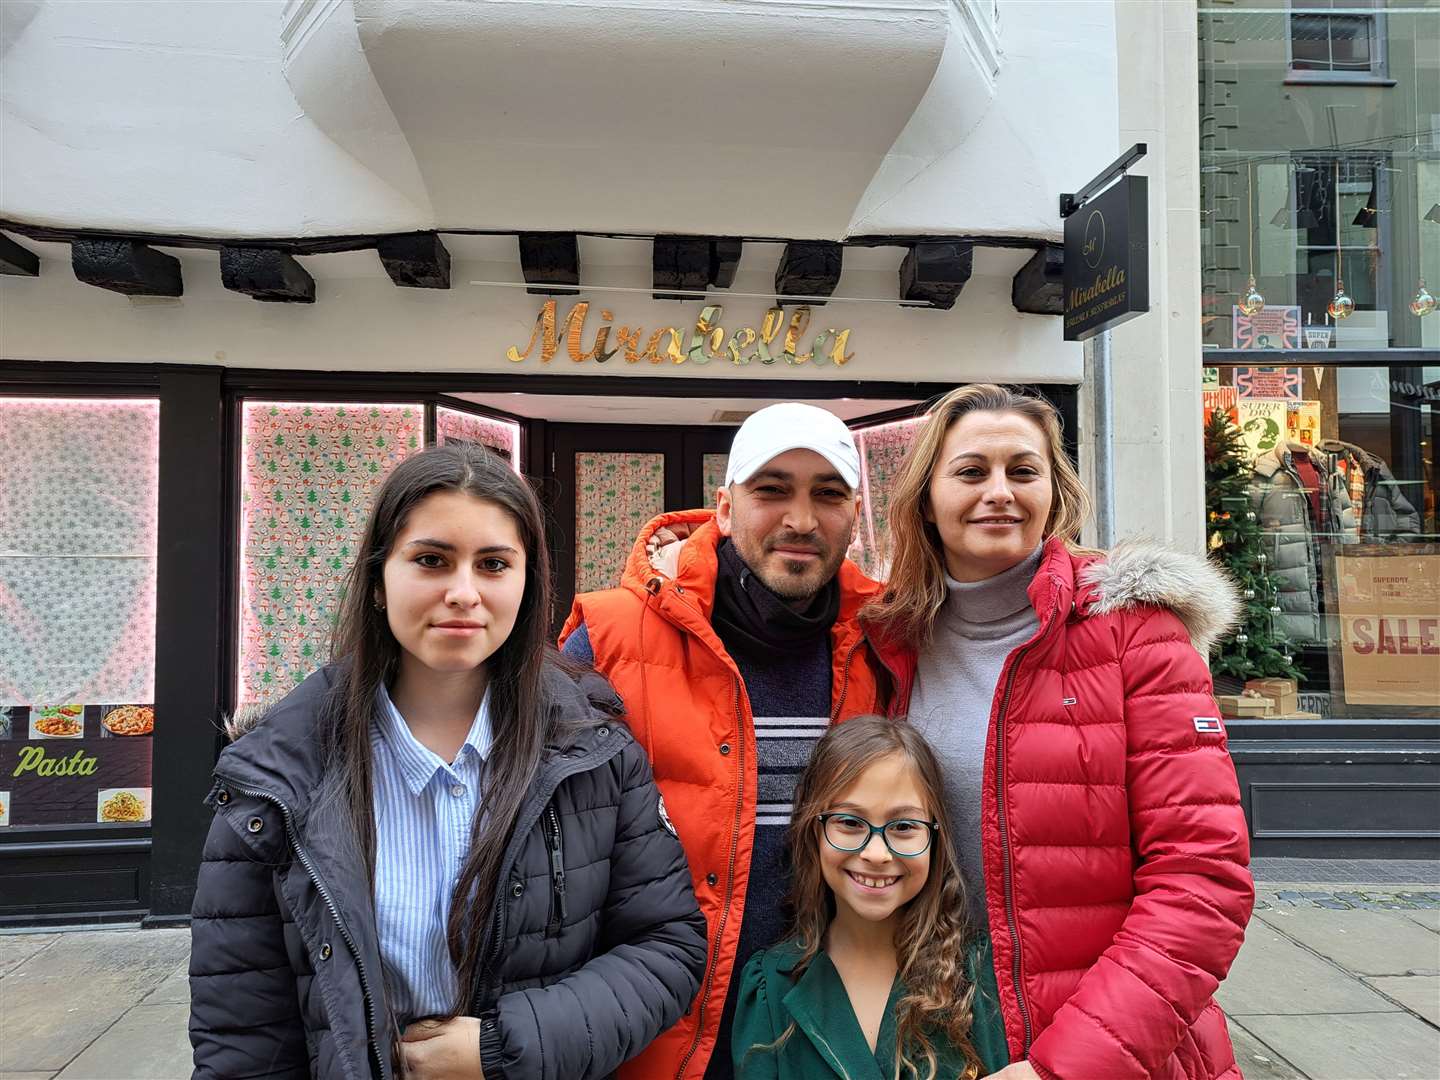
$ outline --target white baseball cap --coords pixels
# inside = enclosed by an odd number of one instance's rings
[[[801,403],[788,402],[769,406],[754,413],[746,419],[734,437],[729,455],[725,483],[744,483],[775,457],[794,449],[809,449],[825,458],[852,490],[859,488],[859,457],[851,432],[839,418],[824,409]]]

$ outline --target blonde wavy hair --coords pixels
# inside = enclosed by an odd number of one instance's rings
[[[1060,537],[1075,554],[1090,551],[1079,545],[1080,532],[1091,511],[1091,499],[1064,447],[1062,419],[1053,405],[1041,398],[998,384],[972,384],[953,390],[930,408],[895,482],[888,508],[892,555],[887,592],[862,613],[867,623],[880,637],[920,649],[930,642],[935,619],[947,596],[944,556],[939,533],[927,516],[930,506],[929,487],[948,433],[961,418],[975,412],[1012,413],[1033,421],[1044,432],[1051,467],[1052,503],[1042,538]]]
[[[900,910],[895,933],[898,973],[907,990],[897,1004],[895,1079],[942,1080],[933,1043],[927,1033],[940,1032],[967,1060],[962,1077],[943,1080],[974,1080],[983,1067],[972,1041],[975,989],[964,964],[971,931],[967,918],[967,892],[950,839],[950,824],[942,796],[941,771],[932,750],[921,734],[905,720],[865,715],[830,728],[819,741],[797,783],[787,841],[793,865],[789,902],[794,914],[793,935],[802,953],[794,971],[797,981],[823,947],[834,912],[834,898],[824,879],[819,851],[823,840],[819,819],[876,761],[898,754],[911,766],[927,805],[940,826],[932,844],[928,878],[917,894]],[[797,1030],[793,1022],[774,1043],[752,1046],[747,1053],[778,1051]]]

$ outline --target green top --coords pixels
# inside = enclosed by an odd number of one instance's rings
[[[873,1054],[869,1048],[838,971],[822,949],[798,980],[792,975],[801,951],[793,940],[754,955],[742,973],[731,1041],[736,1080],[893,1080],[895,1065],[895,1010],[905,989],[898,976],[892,986]],[[972,947],[966,961],[972,978],[977,978],[972,1041],[984,1067],[981,1076],[1003,1069],[1009,1058],[987,937],[982,936]],[[931,1035],[938,1063],[937,1080],[953,1080],[964,1075],[964,1056],[945,1039]],[[774,1043],[793,1021],[797,1029],[779,1050],[756,1049]]]

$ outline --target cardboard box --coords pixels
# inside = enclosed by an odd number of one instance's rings
[[[1306,721],[1323,719],[1319,713],[1303,711],[1298,711],[1284,715],[1274,715],[1267,718],[1272,719],[1290,721]]]
[[[1238,695],[1225,695],[1216,697],[1223,718],[1267,718],[1275,714],[1275,704],[1266,698]]]
[[[1256,693],[1274,703],[1276,714],[1285,715],[1299,711],[1297,682],[1292,679],[1271,678],[1250,680],[1245,684],[1246,691]]]

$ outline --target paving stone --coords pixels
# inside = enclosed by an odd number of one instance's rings
[[[1436,1026],[1440,1028],[1440,976],[1430,975],[1388,976],[1369,978],[1363,981],[1392,998]]]
[[[23,933],[21,934],[0,934],[0,978],[4,975],[57,940],[59,934],[37,933]]]
[[[1405,1012],[1351,1014],[1250,1016],[1243,1022],[1246,1028],[1312,1080],[1431,1080],[1440,1075],[1440,1034],[1424,1022]]]
[[[0,1080],[51,1080],[56,1074],[48,1072],[0,1072]]]
[[[192,1074],[192,1055],[187,1033],[189,1004],[160,1004],[134,1006],[61,1072],[55,1080],[187,1080]]]
[[[1400,913],[1345,911],[1298,907],[1287,911],[1265,912],[1259,919],[1354,973],[1368,975],[1440,974],[1440,940]]]
[[[156,988],[142,1003],[146,1005],[163,1004],[188,1004],[190,1000],[187,956]]]
[[[1225,1013],[1243,1018],[1252,1014],[1294,1014],[1332,1012],[1398,1011],[1398,1007],[1344,972],[1279,933],[1258,918],[1251,921],[1241,951],[1216,996]]]
[[[1418,910],[1405,913],[1405,917],[1425,927],[1435,933],[1440,934],[1440,910]]]
[[[1236,1060],[1246,1080],[1306,1080],[1305,1076],[1286,1061],[1275,1051],[1257,1038],[1233,1017],[1226,1017]]]
[[[38,1071],[62,1069],[120,1018],[124,1012],[150,994],[188,955],[189,931],[179,930],[108,930],[65,933],[45,950],[27,959],[5,976],[3,983],[6,1037],[0,1041],[0,1070]]]

